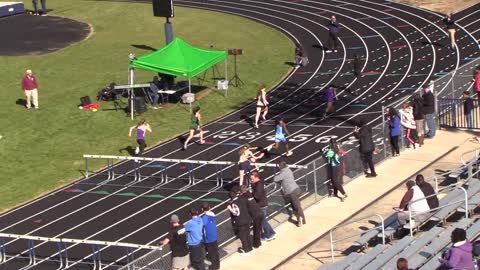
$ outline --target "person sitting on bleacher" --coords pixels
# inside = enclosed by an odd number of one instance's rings
[[[409,180],[406,184],[408,190],[403,197],[400,203],[398,214],[398,221],[402,226],[406,224],[409,218],[408,210],[409,206],[412,213],[413,220],[420,222],[425,219],[425,216],[421,214],[424,213],[429,212],[430,209],[424,194],[420,188],[416,186],[414,181]],[[414,202],[412,203],[409,205],[410,202]],[[414,224],[411,225],[414,226]]]
[[[427,182],[425,182],[424,177],[422,174],[418,174],[415,180],[416,184],[421,190],[425,196],[430,209],[435,209],[439,207],[439,201],[437,195],[435,195],[435,191],[431,184]]]
[[[442,258],[438,258],[442,264],[439,269],[472,270],[474,269],[474,264],[472,252],[472,245],[466,238],[466,231],[460,228],[456,228],[452,231],[451,236],[452,246],[447,250],[443,253]]]
[[[154,109],[158,109],[158,105],[159,95],[158,91],[162,88],[161,85],[160,81],[159,81],[157,76],[154,76],[152,82],[150,83],[150,87],[148,93],[152,101],[153,110]]]

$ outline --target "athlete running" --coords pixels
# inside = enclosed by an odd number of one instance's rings
[[[201,120],[200,107],[195,107],[192,112],[191,121],[191,123],[189,137],[185,140],[184,144],[183,149],[186,150],[189,142],[193,137],[195,133],[196,130],[198,130],[200,135],[200,144],[204,144],[205,142],[203,139],[203,131],[201,127]]]
[[[138,146],[136,147],[135,154],[137,155],[141,155],[146,147],[147,146],[145,142],[145,135],[146,131],[151,132],[152,132],[152,130],[149,124],[143,119],[140,121],[135,125],[129,128],[129,137],[133,136],[132,135],[133,130],[136,129],[137,131],[136,142],[137,140]]]
[[[262,120],[266,120],[266,116],[268,112],[268,106],[269,104],[266,98],[266,89],[264,85],[257,93],[256,113],[255,119],[255,123],[254,128],[258,128],[258,124],[260,116],[263,110]]]
[[[291,151],[289,151],[288,141],[285,135],[285,133],[288,137],[290,135],[286,126],[286,124],[283,119],[281,117],[279,121],[278,119],[275,128],[275,143],[273,147],[277,152],[278,154],[279,152],[279,143],[281,142],[284,144],[285,150],[284,156],[290,156],[294,153]]]

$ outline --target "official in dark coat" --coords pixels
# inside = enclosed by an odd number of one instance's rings
[[[364,169],[368,178],[375,177],[377,176],[374,166],[373,159],[373,154],[375,147],[373,140],[372,131],[371,127],[365,123],[364,119],[360,119],[359,124],[360,127],[355,127],[354,134],[355,138],[359,139],[359,148],[360,156],[362,160]],[[370,173],[367,173],[368,168],[370,169]]]

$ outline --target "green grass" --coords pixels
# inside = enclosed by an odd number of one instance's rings
[[[152,8],[150,4],[101,1],[59,0],[48,0],[48,7],[54,10],[50,15],[64,16],[89,23],[95,31],[89,39],[53,53],[40,56],[0,57],[0,133],[3,137],[0,141],[0,211],[8,209],[81,177],[84,164],[81,154],[119,154],[119,149],[136,143],[127,136],[128,128],[134,123],[121,112],[107,111],[91,112],[78,110],[79,97],[86,95],[94,98],[98,90],[110,82],[125,83],[127,78],[127,58],[129,51],[141,56],[149,52],[130,46],[134,44],[146,45],[156,48],[164,47],[163,19],[152,17]],[[260,84],[273,85],[287,73],[289,67],[283,63],[292,59],[293,44],[285,35],[264,25],[240,17],[177,7],[173,22],[175,35],[195,46],[206,48],[213,43],[218,50],[232,47],[243,48],[245,54],[238,58],[240,76],[246,84],[243,89],[230,88],[228,98],[216,92],[212,92],[198,102],[201,107],[205,121],[210,121],[252,100]],[[189,114],[183,105],[173,104],[159,110],[150,110],[144,116],[151,124],[154,131],[146,140],[151,144],[163,141],[187,130],[189,123]],[[20,87],[21,78],[27,68],[32,69],[39,81],[40,111],[26,111],[23,107],[15,104],[16,99],[24,97]],[[150,80],[153,73],[137,71],[137,82]],[[101,103],[102,108],[113,108],[111,103]],[[104,163],[92,163],[93,167],[99,168]],[[26,1],[26,7],[31,8],[31,2]],[[228,67],[233,68],[232,58]]]

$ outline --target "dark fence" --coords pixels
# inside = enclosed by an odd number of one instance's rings
[[[445,128],[457,128],[476,129],[480,128],[478,100],[476,99],[471,99],[473,105],[473,109],[467,114],[465,113],[466,103],[466,99],[459,99],[443,98],[437,100],[438,104],[438,120],[440,127]]]

